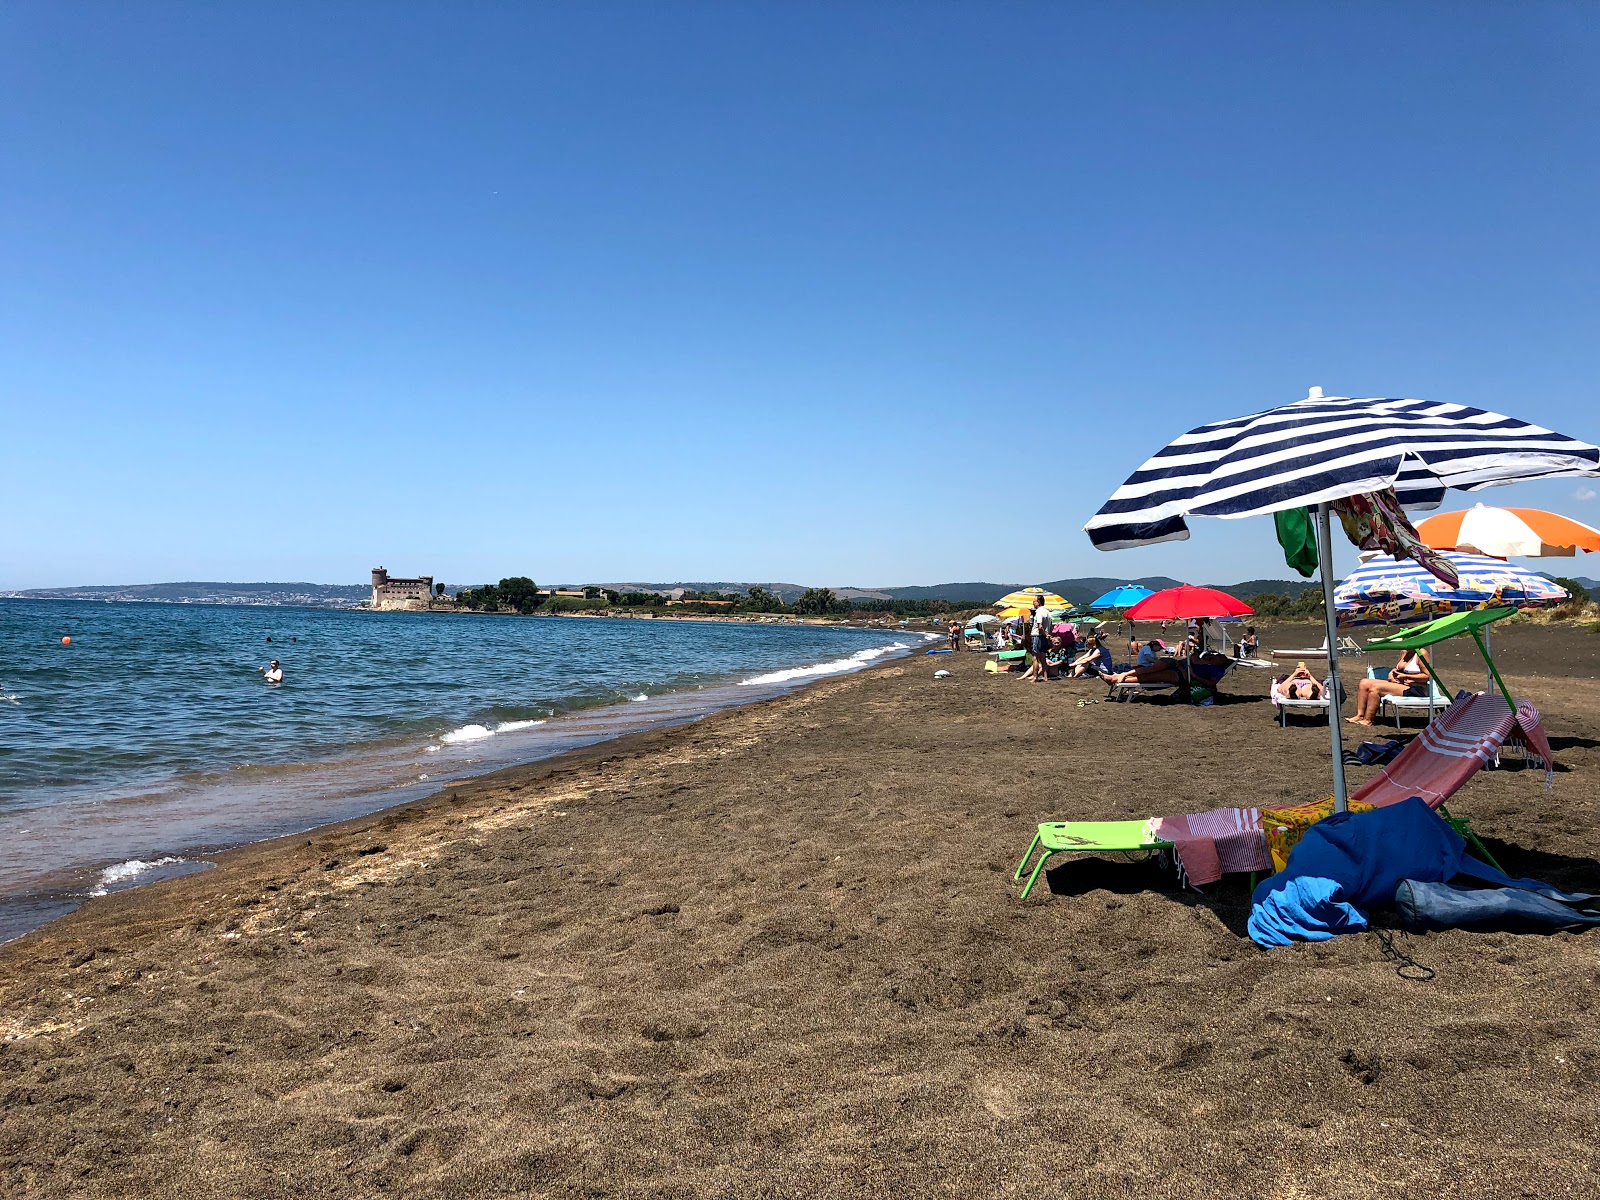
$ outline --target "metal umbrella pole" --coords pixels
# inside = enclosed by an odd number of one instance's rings
[[[1334,812],[1347,811],[1347,792],[1342,747],[1342,683],[1339,666],[1337,621],[1335,607],[1329,503],[1323,502],[1317,506],[1317,536],[1319,563],[1323,594],[1330,680],[1333,691],[1330,701],[1329,714],[1334,790]]]

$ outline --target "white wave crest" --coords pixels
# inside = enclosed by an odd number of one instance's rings
[[[477,741],[489,738],[501,733],[512,732],[544,724],[544,719],[530,719],[503,722],[492,728],[479,724],[468,724],[443,734],[439,739],[441,744],[448,745]]]
[[[643,693],[631,698],[634,702],[644,701],[648,699],[647,694]]]
[[[772,672],[740,681],[740,686],[777,684],[803,678],[843,673],[858,669],[879,657],[896,650],[910,648],[908,643],[896,642],[888,646],[859,651],[847,658]]]
[[[157,867],[182,863],[187,861],[181,857],[165,856],[152,861],[132,859],[102,869],[97,885],[89,892],[89,896],[105,896],[110,886],[126,881]]]
[[[440,739],[441,743],[449,745],[480,740],[494,736],[494,731],[481,724],[468,724],[443,734]]]
[[[515,731],[545,724],[544,719],[526,719],[503,722],[497,726],[494,731],[496,734]]]

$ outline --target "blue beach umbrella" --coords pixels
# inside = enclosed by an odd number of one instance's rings
[[[1342,628],[1381,623],[1402,624],[1435,619],[1455,613],[1501,608],[1521,609],[1557,606],[1569,598],[1566,590],[1545,577],[1494,557],[1445,551],[1441,555],[1457,567],[1460,581],[1454,589],[1414,561],[1377,556],[1357,567],[1334,591],[1337,624]]]
[[[1331,502],[1391,488],[1404,508],[1436,508],[1448,487],[1468,491],[1529,480],[1600,475],[1600,448],[1521,420],[1466,406],[1413,399],[1332,397],[1313,387],[1306,399],[1253,414],[1198,426],[1160,449],[1124,482],[1084,527],[1098,549],[1111,550],[1189,538],[1189,516],[1237,518],[1303,508],[1315,508],[1330,673],[1339,672],[1329,513]],[[1336,811],[1345,811],[1346,791],[1339,720],[1329,720]]]
[[[1152,590],[1138,585],[1126,584],[1112,589],[1085,606],[1091,609],[1119,609],[1131,607],[1152,594]]]

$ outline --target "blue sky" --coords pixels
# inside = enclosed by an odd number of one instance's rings
[[[1312,383],[1333,394],[1418,396],[1485,406],[1600,441],[1600,74],[1600,7],[1588,4],[1174,4],[636,3],[52,4],[0,6],[0,474],[0,587],[184,579],[360,581],[373,564],[455,580],[769,579],[854,585],[1160,573],[1207,581],[1284,574],[1268,521],[1198,522],[1191,542],[1112,554],[1093,551],[1079,526],[1140,461],[1187,427],[1301,398]],[[1476,499],[1548,506],[1600,525],[1600,502],[1572,483],[1501,489]]]

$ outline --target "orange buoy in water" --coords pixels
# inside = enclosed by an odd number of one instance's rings
[[[61,645],[70,645],[72,639],[68,636],[64,636],[61,640]]]

